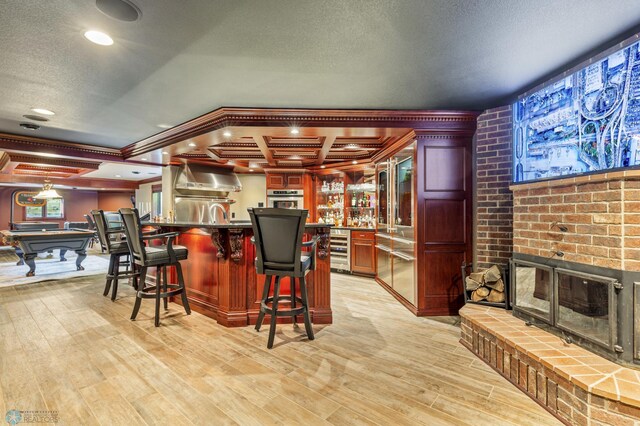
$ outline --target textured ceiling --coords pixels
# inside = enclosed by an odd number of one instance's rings
[[[592,0],[258,0],[131,0],[143,11],[141,20],[131,23],[116,21],[100,13],[92,0],[5,1],[0,7],[0,131],[121,148],[160,131],[158,123],[178,124],[222,106],[393,109],[484,109],[505,101],[541,78],[640,25],[640,8],[637,0],[596,1]],[[23,130],[18,125],[31,107],[46,107],[58,113],[37,132]],[[88,43],[82,35],[88,29],[102,29],[116,40],[110,48]]]

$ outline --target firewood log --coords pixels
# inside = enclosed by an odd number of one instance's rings
[[[487,297],[478,295],[477,290],[476,290],[471,293],[471,300],[475,302],[478,302],[485,299]],[[481,288],[483,288],[482,286]]]
[[[490,288],[499,292],[504,292],[504,290],[505,286],[503,281],[501,278],[494,282],[489,282],[485,283],[486,286]]]
[[[484,298],[485,298],[489,295],[490,291],[490,289],[486,287],[482,286],[475,290],[475,291],[479,297]]]
[[[466,285],[466,290],[471,291],[475,290],[481,286],[481,283],[476,281],[469,276],[470,277],[466,277],[465,281]]]
[[[498,291],[494,289],[490,291],[490,292],[486,299],[488,302],[499,303],[504,302],[505,300],[505,296],[504,292]]]
[[[483,284],[484,282],[484,274],[485,270],[478,272],[472,272],[469,274],[469,278],[476,282]]]
[[[484,277],[485,283],[488,282],[495,282],[499,279],[501,278],[501,273],[499,268],[495,265],[488,269],[484,272]]]

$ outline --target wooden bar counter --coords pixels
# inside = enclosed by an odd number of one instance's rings
[[[255,323],[259,312],[260,302],[265,276],[256,274],[254,262],[256,255],[256,249],[250,240],[253,234],[251,223],[245,222],[217,225],[189,223],[146,222],[143,226],[159,228],[161,232],[181,232],[174,244],[186,246],[189,252],[187,261],[181,261],[190,304],[192,309],[217,320],[219,324],[229,327],[245,326]],[[314,236],[318,235],[318,243],[316,249],[316,268],[307,275],[308,296],[312,322],[316,324],[332,324],[332,314],[330,300],[331,285],[330,276],[330,258],[329,249],[330,229],[327,224],[307,224],[305,230],[305,240],[309,240]],[[281,281],[281,293],[285,294],[289,292],[288,278]],[[290,318],[279,318],[279,322],[290,322]],[[174,302],[181,303],[177,298]]]

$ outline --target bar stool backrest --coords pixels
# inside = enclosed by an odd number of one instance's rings
[[[251,218],[257,255],[256,269],[258,273],[263,273],[267,270],[282,271],[291,271],[298,277],[301,273],[301,267],[302,241],[308,210],[269,208],[249,208],[248,211]]]
[[[87,215],[87,220],[93,222],[94,228],[97,231],[98,239],[103,249],[108,253],[110,252],[109,242],[109,238],[106,232],[107,230],[107,223],[104,214],[103,210],[92,210],[91,215]]]
[[[138,211],[136,208],[120,208],[119,212],[121,216],[126,236],[126,240],[133,260],[136,264],[143,265],[146,263],[145,248],[143,240],[142,228]]]
[[[91,211],[91,214],[88,214],[84,215],[84,216],[86,220],[89,225],[89,227],[88,229],[92,230],[96,230],[96,226],[93,217],[92,219],[93,211]]]

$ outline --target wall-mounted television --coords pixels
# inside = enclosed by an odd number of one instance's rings
[[[513,181],[517,183],[556,178],[585,173],[603,172],[621,168],[640,166],[640,42],[635,42],[581,68],[575,72],[519,98],[513,105]]]

